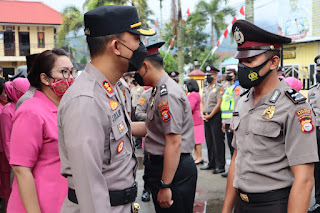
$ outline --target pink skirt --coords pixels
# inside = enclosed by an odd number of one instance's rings
[[[202,124],[200,125],[198,125],[194,126],[194,133],[196,144],[200,144],[204,142],[205,142],[204,129],[204,125]]]

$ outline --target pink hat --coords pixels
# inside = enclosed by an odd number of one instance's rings
[[[19,78],[21,77],[17,78],[12,81],[7,81],[5,84],[5,91],[7,95],[13,102],[17,102],[20,97],[29,89],[30,85],[29,80],[25,78]]]
[[[298,79],[294,77],[288,77],[286,78],[285,79],[286,83],[292,88],[296,90],[296,91],[300,91],[303,85],[301,81]]]

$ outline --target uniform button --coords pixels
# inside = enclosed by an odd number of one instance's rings
[[[252,114],[253,112],[253,110],[249,110],[249,113]]]
[[[239,178],[242,179],[242,176],[240,174]]]
[[[247,131],[244,133],[247,135],[249,135],[249,132]]]

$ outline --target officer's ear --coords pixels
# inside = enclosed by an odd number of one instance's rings
[[[110,43],[110,47],[112,51],[115,55],[120,55],[119,46],[118,42],[119,43],[116,39],[112,40]]]
[[[276,55],[274,56],[270,59],[271,63],[270,70],[278,69],[279,64],[280,62],[280,58]]]

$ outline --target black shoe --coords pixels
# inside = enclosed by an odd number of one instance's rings
[[[218,174],[226,172],[225,171],[225,169],[215,169],[211,172],[214,174]]]
[[[228,172],[225,173],[220,175],[223,177],[226,178],[228,177]]]
[[[146,191],[145,190],[141,197],[142,201],[146,202],[150,201],[150,192]]]
[[[308,213],[320,213],[320,204],[317,204],[317,203],[308,209]]]
[[[204,164],[204,160],[202,160],[200,161],[194,164],[197,164],[195,165]]]
[[[214,168],[208,165],[207,166],[201,167],[200,170],[210,170]]]

